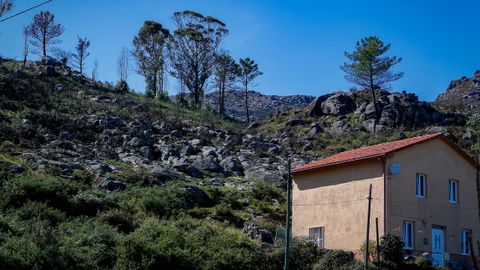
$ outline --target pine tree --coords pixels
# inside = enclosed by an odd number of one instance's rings
[[[380,89],[389,83],[398,80],[403,77],[404,73],[403,72],[395,73],[391,70],[393,66],[401,62],[402,58],[398,58],[395,56],[390,57],[385,55],[392,45],[388,44],[384,44],[377,36],[369,36],[371,37],[362,38],[356,45],[355,51],[351,53],[345,52],[345,56],[348,58],[349,62],[344,63],[341,68],[346,74],[345,79],[366,89],[370,90],[372,101],[374,105],[376,117],[375,126],[380,117],[380,111],[376,99],[376,91]]]

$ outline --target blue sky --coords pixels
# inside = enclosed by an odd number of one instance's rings
[[[478,21],[479,1],[448,1],[444,0],[430,1],[344,1],[216,0],[171,0],[167,1],[153,0],[134,1],[120,0],[55,0],[41,8],[0,23],[0,52],[3,56],[21,58],[22,46],[21,30],[23,25],[28,24],[35,13],[41,10],[48,10],[56,14],[56,20],[64,25],[66,29],[59,47],[73,51],[77,35],[88,37],[91,41],[90,56],[87,60],[87,69],[91,70],[94,60],[98,60],[100,80],[114,81],[118,79],[116,68],[117,58],[123,45],[131,47],[132,39],[145,20],[155,20],[172,30],[171,17],[173,12],[188,9],[219,18],[226,23],[230,31],[223,45],[236,59],[247,56],[257,61],[264,74],[258,80],[257,88],[261,93],[282,95],[297,94],[319,95],[333,91],[349,89],[352,85],[345,80],[339,67],[345,60],[343,52],[352,50],[356,41],[365,36],[376,35],[392,45],[391,53],[404,58],[395,70],[405,72],[405,77],[390,86],[397,91],[405,90],[417,93],[422,99],[432,100],[447,87],[449,82],[462,76],[471,76],[476,69],[480,69],[480,25]],[[140,93],[144,89],[143,78],[131,71],[128,82]],[[42,0],[15,0],[15,12],[42,2]],[[178,90],[174,80],[168,81],[170,95]]]

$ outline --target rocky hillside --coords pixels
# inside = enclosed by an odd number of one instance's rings
[[[376,127],[374,136],[375,111],[374,106],[367,91],[357,91],[353,92],[337,92],[318,97],[303,109],[292,110],[254,123],[249,128],[255,130],[271,141],[280,144],[289,152],[300,153],[307,158],[322,157],[345,150],[427,133],[442,132],[468,150],[473,138],[470,133],[465,131],[466,116],[456,113],[446,113],[438,110],[428,102],[420,101],[415,94],[381,91],[378,95],[378,107],[380,111],[380,118]]]
[[[266,116],[291,109],[295,109],[302,108],[309,104],[314,98],[313,96],[301,95],[280,96],[276,95],[266,95],[253,91],[249,91],[249,107],[251,115],[251,119],[255,120]],[[231,117],[240,121],[246,121],[245,110],[245,92],[238,90],[232,90],[225,93],[226,99],[225,104],[226,110],[226,114]],[[218,96],[217,92],[213,92],[206,95],[206,104],[212,108],[218,108]]]
[[[455,112],[462,113],[467,115],[476,114],[480,113],[480,69],[473,74],[472,78],[465,77],[459,78],[461,79],[451,81],[451,82],[445,92],[439,95],[434,102],[437,107],[441,110],[451,112]]]
[[[249,255],[227,260],[232,264],[252,263],[253,258],[265,258],[260,243],[273,243],[276,226],[283,225],[285,218],[285,199],[284,195],[287,149],[255,132],[247,132],[243,123],[219,116],[208,110],[193,110],[169,101],[154,101],[133,93],[117,93],[115,88],[94,82],[50,58],[42,62],[31,62],[25,67],[14,61],[3,62],[0,66],[0,192],[0,210],[7,215],[0,217],[0,269],[33,269],[41,256],[59,261],[55,268],[77,268],[80,258],[72,258],[70,252],[89,250],[88,260],[105,268],[120,264],[122,269],[138,269],[131,266],[137,261],[121,261],[120,258],[137,256],[127,247],[139,234],[150,233],[144,226],[155,226],[160,230],[171,230],[171,238],[179,232],[178,226],[209,228],[209,243],[196,244],[194,240],[183,240],[199,252],[212,252],[219,249],[225,254],[218,254],[218,264],[241,251]],[[35,234],[39,229],[51,231],[54,238],[45,243],[34,242],[39,236]],[[35,252],[26,259],[24,254],[16,253],[19,243],[30,246]],[[200,259],[190,265],[200,265],[189,269],[222,268],[209,259],[207,268]],[[194,236],[197,231],[180,230],[183,236],[204,240],[206,236]],[[81,240],[94,233],[92,228],[100,228],[102,236],[94,240]],[[294,164],[301,164],[308,160],[303,156],[291,152]],[[219,237],[226,237],[225,247],[218,243],[217,232]],[[170,246],[161,246],[159,250],[178,250]],[[64,243],[78,245],[65,250]],[[53,256],[44,252],[68,252]],[[127,254],[114,255],[124,247]],[[157,233],[145,237],[170,236]],[[11,254],[6,262],[1,254]],[[179,239],[172,239],[164,243],[176,243]],[[139,256],[155,256],[146,252]],[[32,228],[35,219],[39,227]],[[151,237],[150,243],[160,242]],[[38,217],[35,213],[40,212],[44,216]],[[203,259],[214,255],[202,255]]]
[[[472,139],[463,127],[464,115],[438,111],[431,104],[420,101],[414,94],[381,92],[378,105],[381,111],[381,118],[373,136],[373,107],[366,92],[338,92],[315,98],[304,96],[278,97],[251,93],[252,107],[265,114],[265,107],[276,114],[258,120],[247,127],[243,122],[221,117],[210,110],[189,109],[171,101],[151,100],[135,93],[119,93],[114,87],[94,82],[53,59],[46,59],[41,62],[29,62],[25,68],[13,60],[0,63],[0,210],[4,213],[0,218],[0,269],[141,269],[165,265],[169,269],[282,269],[283,246],[272,246],[278,226],[285,224],[285,190],[287,157],[291,158],[294,166],[344,150],[431,132],[445,132],[467,149]],[[300,242],[292,247],[299,254],[305,254],[314,264],[320,256],[311,244]],[[243,97],[238,91],[228,95],[235,106],[226,107],[241,109]],[[276,113],[285,104],[295,108]]]

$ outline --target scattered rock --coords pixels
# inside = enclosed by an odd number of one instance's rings
[[[248,221],[244,223],[243,232],[253,239],[255,239],[259,240],[263,243],[266,243],[273,244],[273,237],[271,233],[267,230],[263,228],[262,228],[254,222],[252,221]]]
[[[108,192],[111,192],[115,190],[124,190],[127,188],[127,184],[123,182],[109,178],[108,177],[100,186],[100,187]]]
[[[306,124],[306,121],[302,119],[299,119],[295,118],[293,119],[289,119],[286,124],[286,127],[289,127],[302,126]]]

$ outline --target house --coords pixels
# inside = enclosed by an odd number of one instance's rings
[[[375,218],[378,218],[380,236],[386,232],[391,232],[403,237],[406,250],[416,254],[430,251],[435,265],[444,265],[446,260],[471,262],[468,238],[472,237],[474,244],[479,240],[480,227],[477,170],[475,161],[441,134],[431,134],[342,152],[293,169],[292,202],[292,233],[296,236],[312,236],[320,247],[349,250],[358,252],[366,237],[368,198],[369,187],[372,183],[371,219],[370,224],[370,239],[375,240]]]

